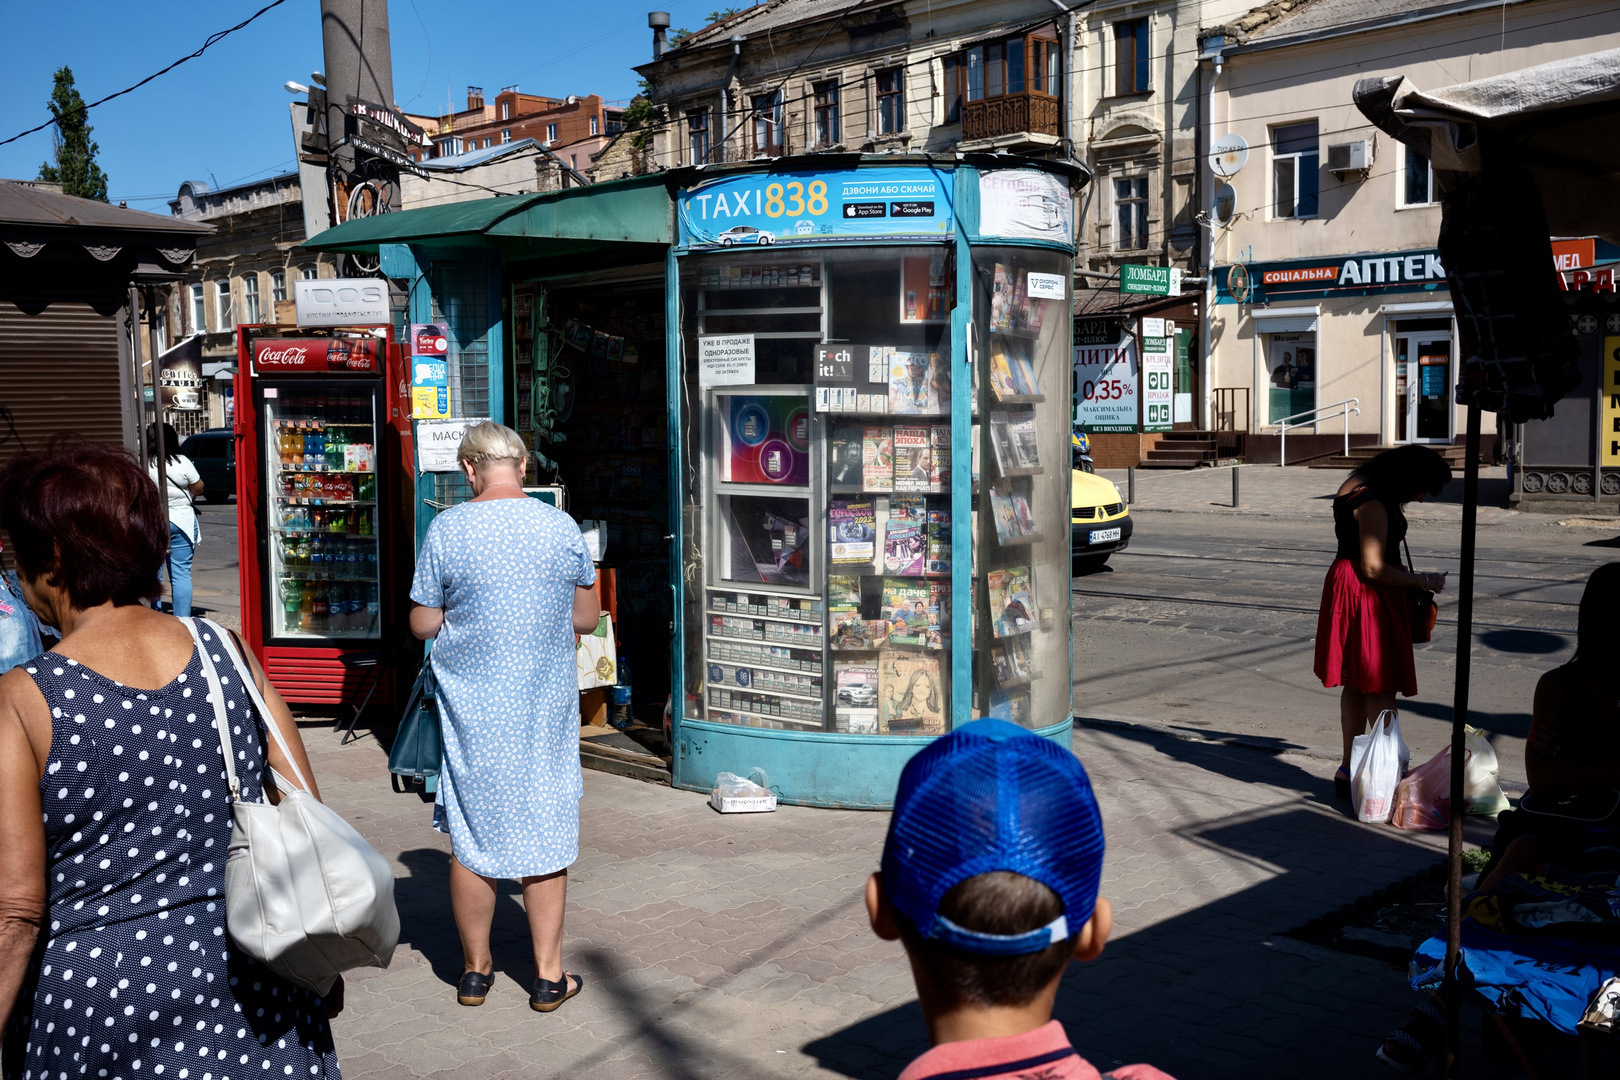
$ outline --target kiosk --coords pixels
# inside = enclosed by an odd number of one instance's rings
[[[1072,166],[1001,156],[820,155],[681,171],[562,192],[403,213],[330,229],[309,246],[382,253],[385,273],[409,273],[412,299],[457,335],[454,306],[435,301],[438,249],[499,272],[502,308],[473,312],[491,339],[480,355],[510,356],[483,402],[511,402],[499,417],[523,431],[569,491],[574,516],[606,522],[607,557],[619,560],[619,645],[634,667],[638,710],[670,703],[670,777],[678,787],[708,791],[719,772],[760,772],[785,803],[885,809],[906,759],[936,736],[980,716],[1002,716],[1067,745],[1071,732],[1069,450],[1072,379],[1073,192],[1090,177]],[[601,211],[632,198],[640,227]],[[661,224],[648,203],[655,182],[664,201]],[[431,215],[444,217],[454,236],[433,236]]]

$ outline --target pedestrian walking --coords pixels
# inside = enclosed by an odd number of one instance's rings
[[[562,968],[561,947],[567,872],[578,851],[578,803],[583,791],[578,748],[578,694],[574,635],[596,630],[601,606],[593,590],[595,570],[576,522],[565,513],[525,494],[526,448],[515,431],[487,420],[467,429],[457,455],[474,497],[437,515],[423,540],[411,593],[410,629],[418,638],[430,639],[443,734],[443,764],[434,812],[434,828],[451,836],[450,900],[464,950],[464,970],[456,992],[461,1005],[482,1005],[493,981],[493,963],[489,941],[498,879],[521,879],[537,972],[529,1003],[536,1011],[551,1012],[582,988],[583,980]]]
[[[1340,713],[1343,744],[1341,765],[1334,776],[1336,796],[1350,799],[1349,763],[1353,738],[1367,731],[1383,711],[1396,708],[1396,694],[1410,697],[1417,693],[1413,647],[1414,589],[1442,592],[1447,577],[1444,573],[1417,574],[1401,567],[1400,550],[1408,529],[1402,506],[1439,495],[1452,476],[1444,457],[1425,445],[1411,444],[1380,453],[1348,476],[1333,498],[1333,512],[1338,551],[1324,581],[1315,645],[1315,673],[1325,687],[1342,686]]]
[[[180,440],[174,426],[162,423],[162,446],[166,461],[166,498],[170,528],[169,552],[160,571],[160,578],[166,568],[170,586],[172,613],[180,617],[190,617],[193,593],[191,571],[195,548],[200,539],[200,526],[193,499],[205,489],[200,473],[188,457],[180,453]],[[154,484],[159,484],[157,424],[150,424],[147,433],[147,444],[150,449],[148,473]],[[153,602],[161,610],[161,599]]]
[[[324,999],[285,980],[238,949],[226,931],[225,864],[233,827],[231,796],[199,646],[185,623],[145,606],[161,591],[157,572],[169,545],[169,524],[159,493],[130,456],[87,444],[50,455],[18,457],[0,469],[0,525],[9,533],[28,606],[63,635],[55,648],[0,676],[0,992],[0,1014],[9,1014],[4,1075],[28,1077],[236,1075],[339,1077],[328,1018],[341,1008],[342,983]],[[295,722],[273,687],[249,659],[270,715],[261,715],[239,688],[226,691],[242,799],[260,800],[266,769],[313,778]],[[204,624],[202,645],[223,654],[242,647]],[[274,723],[289,747],[285,753],[260,730]]]

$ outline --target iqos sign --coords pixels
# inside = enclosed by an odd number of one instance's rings
[[[295,301],[297,325],[301,327],[346,327],[390,324],[391,320],[388,284],[380,279],[304,279],[295,281]]]

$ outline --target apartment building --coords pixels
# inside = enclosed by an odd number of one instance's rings
[[[1205,78],[1214,77],[1212,137],[1241,136],[1247,161],[1225,184],[1225,225],[1215,230],[1214,304],[1210,308],[1210,385],[1248,402],[1251,458],[1274,460],[1284,422],[1340,413],[1349,401],[1352,443],[1456,443],[1463,431],[1464,411],[1453,403],[1458,357],[1455,316],[1436,245],[1441,218],[1438,189],[1428,161],[1378,132],[1353,105],[1352,88],[1363,77],[1402,75],[1431,90],[1620,45],[1620,7],[1591,0],[1522,0],[1516,3],[1415,3],[1411,0],[1313,0],[1285,11],[1276,3],[1200,33]],[[1288,431],[1289,458],[1342,441],[1342,417]]]
[[[528,139],[534,140],[569,168],[583,175],[593,159],[622,128],[623,109],[607,106],[599,95],[552,97],[521,93],[516,86],[505,87],[488,103],[481,87],[468,86],[466,108],[436,117],[411,117],[434,139],[431,151],[419,148],[409,152],[413,160],[455,157]]]

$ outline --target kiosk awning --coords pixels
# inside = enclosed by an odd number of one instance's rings
[[[544,255],[556,250],[555,241],[567,241],[570,245],[600,243],[670,244],[673,240],[672,202],[663,174],[527,195],[491,197],[352,220],[318,234],[302,245],[308,249],[363,254],[375,252],[379,245],[463,246],[498,245],[510,255]]]

